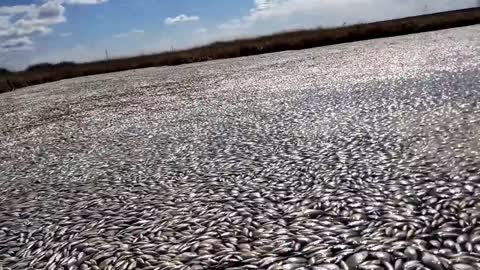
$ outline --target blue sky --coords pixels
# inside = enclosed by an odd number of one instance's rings
[[[103,58],[107,49],[111,57],[117,57],[158,52],[174,48],[179,49],[203,44],[218,40],[225,40],[241,37],[258,35],[293,29],[340,25],[350,23],[366,22],[476,6],[478,0],[176,0],[172,1],[168,0],[0,0],[0,66],[16,69],[21,69],[33,63],[46,62],[75,61],[80,62],[94,60]]]

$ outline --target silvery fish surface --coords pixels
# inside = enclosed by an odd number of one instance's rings
[[[31,87],[0,95],[0,269],[62,269],[66,270],[131,269],[300,269],[333,270],[377,269],[398,270],[409,269],[464,270],[480,269],[480,25],[447,30],[297,51],[285,52],[172,67],[160,67],[72,79]]]

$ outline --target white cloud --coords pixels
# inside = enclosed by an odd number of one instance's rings
[[[0,6],[0,42],[2,51],[6,52],[6,46],[10,52],[13,47],[29,49],[34,47],[33,37],[37,35],[44,35],[53,32],[52,26],[66,22],[65,11],[64,4],[99,4],[107,2],[109,0],[43,0],[36,2],[39,4],[6,6]],[[24,40],[24,46],[13,46]],[[69,33],[64,33],[59,35],[63,37],[70,35]]]
[[[36,0],[32,5],[16,5],[6,6],[0,0],[0,65],[9,67],[18,70],[34,62],[36,55],[27,52],[35,49],[35,37],[39,35],[45,35],[53,32],[53,26],[60,23],[66,22],[65,11],[65,5],[70,4],[74,4],[78,5],[85,4],[99,4],[107,2],[109,0]],[[87,54],[78,54],[87,60],[88,60]],[[65,37],[71,33],[63,33],[58,36]],[[74,53],[79,51],[77,49]]]
[[[59,36],[62,37],[67,37],[72,36],[72,33],[68,32],[64,32],[66,33],[60,33]]]
[[[0,6],[0,15],[12,15],[24,13],[29,12],[35,8],[37,6],[33,5],[17,5],[15,6]]]
[[[406,0],[402,1],[396,0],[254,0],[254,6],[247,15],[222,23],[218,27],[226,36],[245,35],[255,35],[287,30],[296,28],[300,25],[304,28],[318,27],[323,26],[328,27],[341,25],[345,23],[349,24],[389,19],[463,8],[475,6],[476,0]]]
[[[144,34],[145,31],[140,29],[135,29],[128,31],[129,32],[119,33],[112,36],[115,38],[123,38],[131,36],[135,34]]]
[[[34,42],[32,38],[37,35],[43,35],[51,33],[53,31],[51,27],[56,24],[62,23],[67,20],[64,16],[65,8],[58,2],[54,0],[48,0],[42,4],[36,5],[27,5],[5,6],[0,7],[0,52],[4,55],[11,55],[13,58],[22,59],[18,55],[20,51],[29,51],[34,50],[35,46]],[[12,63],[13,60],[6,59]],[[5,56],[1,60],[6,60]]]
[[[33,43],[30,38],[26,37],[22,37],[20,38],[10,39],[0,43],[0,51],[5,52],[16,51],[33,50]]]
[[[197,21],[200,19],[198,16],[190,16],[183,14],[182,14],[175,17],[169,17],[164,20],[165,24],[170,25],[186,22]]]
[[[0,31],[9,29],[11,27],[10,18],[9,16],[0,16]]]
[[[50,26],[64,22],[67,20],[64,16],[65,8],[59,3],[53,0],[50,0],[39,6],[34,5],[24,6],[21,5],[17,6],[0,7],[0,13],[5,14],[0,21],[3,25],[0,29],[0,41],[4,41],[10,39],[15,39],[21,37],[28,36],[28,37],[39,34],[49,34],[52,30]]]
[[[80,5],[91,5],[100,4],[108,2],[108,0],[65,0],[64,2],[65,4]]]
[[[33,15],[32,17],[40,19],[50,19],[54,18],[56,19],[62,17],[64,13],[65,9],[60,3],[52,1],[49,1],[35,9],[33,9]]]
[[[205,28],[197,28],[199,29],[195,29],[193,32],[193,33],[198,34],[203,34],[207,33],[207,29]]]

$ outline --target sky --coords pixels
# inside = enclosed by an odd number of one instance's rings
[[[296,29],[336,26],[346,24],[361,23],[477,6],[479,0],[0,0],[0,66],[15,70],[20,70],[34,63],[70,61],[81,62],[104,59],[106,50],[111,58],[153,53],[174,49],[181,49],[206,44],[214,41],[261,35]]]

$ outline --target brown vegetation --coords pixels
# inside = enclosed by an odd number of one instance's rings
[[[78,64],[67,62],[56,64],[38,64],[30,67],[24,71],[12,73],[0,72],[0,93],[27,86],[82,76],[156,66],[171,65],[176,65],[195,62],[244,56],[287,50],[294,50],[341,43],[428,31],[464,26],[480,23],[480,8],[460,10],[372,23],[355,25],[336,28],[307,30],[281,33],[262,37],[215,43],[201,47],[172,52],[166,52],[158,54]]]

